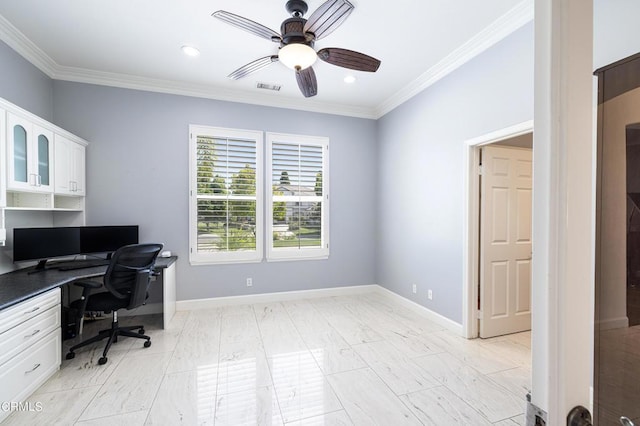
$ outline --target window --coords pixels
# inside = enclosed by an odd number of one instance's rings
[[[261,261],[263,244],[262,213],[262,132],[195,126],[190,126],[190,260],[193,265],[221,262],[240,262]]]
[[[329,192],[328,142],[328,138],[267,133],[267,176],[270,180],[269,184],[266,210],[267,214],[267,241],[268,260],[283,260],[325,258],[329,256]]]

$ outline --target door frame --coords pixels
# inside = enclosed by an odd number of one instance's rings
[[[480,147],[533,132],[534,122],[530,120],[473,138],[464,142],[464,200],[463,209],[464,213],[463,230],[463,285],[462,298],[463,326],[462,333],[465,338],[476,338],[480,334],[476,315],[477,308],[479,277],[477,273],[479,269],[479,250],[478,243],[480,234],[478,216],[480,207],[479,190],[480,179],[479,171]]]

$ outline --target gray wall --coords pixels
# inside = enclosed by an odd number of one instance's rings
[[[457,322],[462,323],[462,259],[463,251],[462,230],[464,214],[463,149],[464,141],[496,130],[533,119],[533,24],[530,23],[434,85],[378,120],[378,181],[377,280],[379,284]],[[433,289],[433,300],[427,300],[427,289]],[[412,282],[418,285],[417,295],[411,292]]]
[[[45,119],[51,120],[53,115],[53,81],[0,40],[0,97]],[[6,213],[7,247],[0,247],[0,274],[15,269],[10,256],[13,227],[46,226],[51,226],[53,222],[53,217],[50,213],[10,211]]]
[[[141,241],[158,241],[181,257],[178,262],[178,300],[368,284],[375,284],[375,199],[378,193],[375,187],[377,157],[375,121],[321,114],[75,83],[54,81],[54,123],[90,141],[87,153],[87,225],[141,224]],[[188,124],[196,124],[245,129],[325,136],[330,137],[331,209],[331,254],[328,260],[206,266],[190,266],[188,260]],[[253,288],[246,288],[246,277],[253,277]]]
[[[14,104],[51,122],[53,115],[53,84],[51,79],[0,40],[0,96]]]

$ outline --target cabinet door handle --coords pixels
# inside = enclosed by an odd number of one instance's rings
[[[32,313],[40,309],[40,307],[38,306],[33,309],[29,311],[24,312],[23,314],[26,314],[24,315]]]
[[[42,330],[38,329],[36,330],[35,330],[32,334],[24,336],[26,338],[30,338],[34,336],[40,332]]]
[[[34,371],[39,368],[41,364],[39,363],[37,364],[35,364],[33,368],[31,370],[25,371],[25,374],[28,374]]]

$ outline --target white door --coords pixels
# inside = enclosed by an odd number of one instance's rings
[[[480,337],[485,338],[528,330],[531,328],[531,274],[532,160],[532,151],[529,149],[489,146],[482,148],[482,164],[480,214]]]

